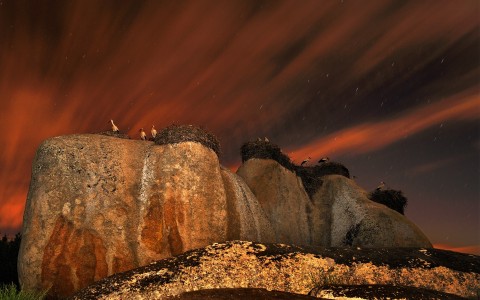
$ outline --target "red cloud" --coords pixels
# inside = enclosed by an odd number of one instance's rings
[[[327,136],[318,139],[309,144],[297,149],[291,151],[292,158],[301,159],[308,156],[315,157],[320,157],[334,154],[337,156],[349,152],[358,154],[378,150],[391,144],[397,141],[420,132],[430,127],[440,123],[452,120],[472,120],[480,118],[478,109],[480,106],[480,96],[476,93],[466,95],[462,94],[436,103],[427,105],[405,113],[392,120],[381,121],[374,123],[365,123],[333,133]]]

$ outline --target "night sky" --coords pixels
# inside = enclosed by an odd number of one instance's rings
[[[41,141],[54,136],[110,130],[109,120],[113,119],[120,129],[137,139],[139,128],[149,129],[154,123],[158,130],[173,123],[199,125],[218,136],[222,147],[221,163],[235,171],[240,164],[240,146],[247,141],[266,136],[298,163],[310,155],[313,162],[324,156],[344,164],[368,192],[384,181],[392,188],[401,190],[409,200],[405,215],[418,225],[437,247],[480,254],[480,1],[340,1],[263,1],[257,0],[211,1],[103,1],[91,0],[69,1],[36,1],[0,0],[0,133],[0,233],[13,234],[20,231],[34,154]]]

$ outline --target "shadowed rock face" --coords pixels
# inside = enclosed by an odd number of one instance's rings
[[[214,289],[202,290],[186,292],[180,295],[165,298],[165,300],[199,300],[201,299],[206,300],[210,299],[219,300],[242,300],[246,299],[269,300],[307,300],[318,299],[320,298],[291,293],[276,291],[271,291],[264,289],[242,288],[236,289]]]
[[[237,174],[242,177],[255,195],[272,225],[275,232],[276,242],[290,243],[331,247],[356,246],[365,247],[432,247],[427,237],[410,221],[406,217],[383,205],[373,202],[367,198],[367,192],[356,185],[354,181],[344,176],[336,175],[321,176],[322,184],[310,200],[304,189],[301,179],[293,172],[285,168],[274,160],[256,159],[249,159],[238,169]]]
[[[160,146],[150,142],[120,139],[101,135],[72,135],[48,139],[39,147],[32,167],[32,178],[25,210],[23,234],[18,266],[20,283],[25,290],[50,289],[51,295],[66,296],[102,277],[144,265],[152,261],[182,253],[188,250],[229,239],[272,240],[273,233],[256,200],[243,183],[229,171],[220,167],[216,153],[194,141]]]
[[[233,241],[190,251],[178,256],[161,260],[140,268],[117,274],[103,279],[77,293],[72,299],[163,299],[163,297],[181,295],[192,291],[208,289],[243,288],[255,288],[280,291],[306,295],[310,293],[314,295],[323,296],[321,286],[330,285],[343,285],[343,291],[356,290],[357,295],[383,296],[388,295],[415,295],[415,288],[420,288],[419,294],[439,296],[443,299],[448,299],[442,292],[465,297],[475,296],[480,282],[480,256],[471,255],[430,248],[337,248],[303,247],[281,244],[265,244],[237,241]],[[368,288],[362,290],[362,286],[369,285],[376,289],[376,294],[368,292]],[[400,289],[391,286],[405,286],[410,288]],[[452,300],[457,298],[447,294]]]

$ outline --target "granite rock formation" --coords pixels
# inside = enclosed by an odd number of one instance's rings
[[[76,290],[109,275],[147,264],[153,261],[227,239],[273,240],[273,232],[256,199],[236,175],[220,167],[217,155],[211,150],[195,142],[161,145],[143,141],[122,139],[101,135],[71,135],[52,138],[42,143],[37,151],[32,170],[32,177],[25,210],[23,234],[18,266],[19,276],[22,287],[27,290],[37,290],[50,289],[50,294],[61,297],[70,295]]]
[[[434,295],[444,299],[477,296],[480,279],[480,256],[429,248],[339,248],[303,247],[281,244],[266,244],[236,241],[226,243],[214,244],[201,249],[192,250],[178,256],[161,260],[140,268],[117,274],[104,279],[78,292],[72,299],[160,299],[198,290],[234,288],[252,288],[272,290],[306,295],[311,294],[321,296],[322,291],[329,289],[328,285],[343,285],[343,289],[359,290],[358,293],[367,294],[361,289],[362,285],[374,286],[380,296],[388,292],[413,295],[416,287],[425,295]],[[410,288],[400,289],[391,286],[404,286]]]
[[[332,247],[352,246],[369,247],[432,247],[427,237],[420,231],[418,227],[401,214],[385,206],[369,200],[366,191],[361,188],[352,180],[344,176],[336,175],[328,175],[321,177],[321,184],[311,199],[307,194],[300,177],[274,160],[253,158],[248,160],[238,169],[237,174],[242,177],[258,200],[271,223],[275,232],[276,242]]]
[[[330,175],[312,179],[307,194],[301,177],[297,176],[295,167],[288,169],[274,160],[253,158],[245,161],[236,174],[221,166],[218,159],[220,147],[214,136],[192,126],[172,126],[162,131],[154,142],[127,139],[109,135],[74,135],[51,138],[40,145],[32,167],[32,177],[25,210],[23,234],[18,263],[19,277],[23,290],[49,290],[50,296],[65,297],[99,279],[213,243],[231,240],[245,240],[331,247],[348,246],[373,247],[431,247],[430,242],[416,226],[399,213],[367,199],[366,193],[347,177]],[[279,157],[289,162],[288,157],[282,155],[278,147]],[[194,140],[200,134],[199,142]]]

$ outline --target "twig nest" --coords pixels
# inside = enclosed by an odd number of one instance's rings
[[[175,144],[183,142],[197,142],[208,148],[212,149],[219,157],[220,153],[220,144],[216,136],[209,132],[201,128],[191,125],[170,125],[159,132],[154,140],[157,145]]]

